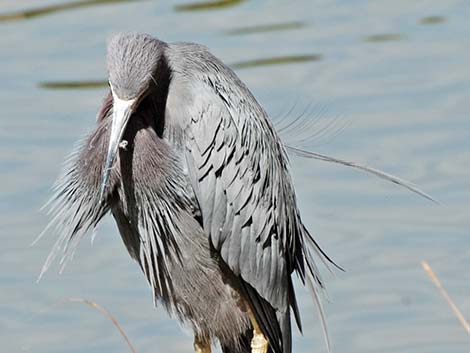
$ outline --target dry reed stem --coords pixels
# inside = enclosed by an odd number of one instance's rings
[[[453,301],[450,296],[444,288],[438,278],[433,271],[427,261],[422,260],[421,264],[424,270],[438,289],[440,293],[444,298],[450,307],[452,311],[467,333],[470,335],[470,326],[466,319]]]
[[[115,317],[107,310],[95,302],[91,300],[83,298],[75,298],[67,298],[66,301],[86,304],[87,305],[101,313],[104,316],[110,320],[117,329],[126,342],[132,352],[133,353],[137,353],[137,351],[121,326]]]

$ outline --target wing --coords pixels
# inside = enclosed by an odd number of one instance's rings
[[[166,135],[184,152],[189,177],[201,211],[203,227],[216,249],[232,271],[247,283],[247,291],[250,301],[273,340],[281,340],[280,347],[290,347],[290,326],[287,338],[284,328],[289,314],[289,304],[293,307],[298,319],[290,275],[295,270],[304,281],[306,264],[317,284],[321,284],[318,272],[308,253],[305,242],[307,233],[300,220],[291,179],[289,174],[286,153],[266,114],[246,87],[230,69],[226,67],[203,47],[192,44],[175,44],[169,46],[168,55],[172,76],[167,101],[166,121],[167,127]],[[278,326],[271,328],[267,327],[272,321],[264,300],[274,308],[278,319]],[[257,305],[252,289],[262,298]],[[314,243],[314,249],[323,257],[320,249]]]

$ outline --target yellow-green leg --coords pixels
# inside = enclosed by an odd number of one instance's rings
[[[268,341],[263,334],[258,324],[252,311],[248,307],[248,314],[250,319],[253,326],[253,337],[251,343],[251,347],[252,353],[267,353],[268,351]]]
[[[195,353],[211,353],[211,346],[210,341],[203,339],[197,336],[195,336],[194,341],[194,347]]]

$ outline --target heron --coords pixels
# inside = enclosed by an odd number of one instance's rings
[[[141,268],[152,291],[154,303],[159,303],[173,316],[193,330],[195,353],[208,353],[217,341],[224,353],[290,353],[292,349],[292,318],[302,332],[301,316],[293,283],[294,275],[312,292],[325,332],[329,352],[330,346],[319,295],[324,286],[317,264],[320,260],[327,267],[334,263],[320,247],[302,222],[291,177],[286,149],[267,114],[246,86],[230,68],[201,45],[187,42],[167,43],[147,34],[121,33],[109,38],[106,55],[109,90],[98,113],[95,129],[79,143],[65,164],[63,173],[56,182],[53,196],[48,204],[51,220],[44,232],[52,228],[59,234],[40,275],[46,271],[58,253],[62,251],[61,268],[68,262],[81,239],[96,228],[105,215],[111,212],[128,252]]]

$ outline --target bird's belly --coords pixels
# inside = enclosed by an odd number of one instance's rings
[[[230,342],[233,338],[245,333],[250,326],[249,319],[243,307],[243,301],[238,291],[233,284],[233,279],[230,273],[226,271],[220,259],[211,249],[208,238],[202,231],[180,234],[177,244],[177,252],[168,251],[165,263],[166,269],[161,263],[157,265],[153,274],[154,278],[149,278],[145,268],[148,264],[143,263],[141,254],[145,246],[142,242],[148,235],[140,234],[136,222],[130,221],[121,207],[113,207],[112,211],[123,240],[130,254],[140,265],[147,277],[154,292],[156,301],[162,303],[169,313],[190,326],[200,337],[217,338],[225,342]],[[181,224],[178,228],[188,227],[194,229],[194,225]],[[161,244],[169,249],[176,244]]]
[[[182,250],[187,253],[182,261],[175,261],[172,265],[170,273],[172,283],[174,283],[174,308],[180,320],[189,322],[200,335],[211,337],[216,336],[225,341],[234,336],[234,333],[244,333],[249,326],[249,319],[243,307],[243,301],[239,293],[232,284],[233,282],[229,274],[222,270],[218,257],[211,253],[207,238],[203,235],[197,235],[201,246],[196,252],[192,246]]]

